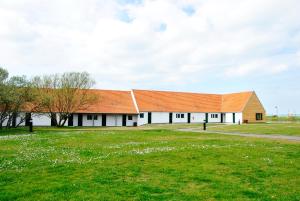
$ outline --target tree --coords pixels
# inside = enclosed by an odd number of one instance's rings
[[[2,128],[2,125],[5,120],[6,120],[7,116],[7,112],[6,97],[7,90],[6,89],[6,81],[9,75],[7,70],[3,68],[0,67],[0,128]]]
[[[12,127],[16,127],[25,121],[25,114],[21,113],[25,108],[26,103],[33,101],[33,95],[32,91],[31,84],[25,76],[14,76],[9,78],[9,73],[4,69],[0,67],[0,128],[4,127],[3,123],[6,122],[6,127],[8,128]],[[18,123],[16,120],[18,117]]]
[[[42,76],[43,77],[35,77],[32,82],[35,90],[38,95],[35,101],[35,112],[46,112],[55,124],[59,127],[64,126],[66,122],[71,115],[77,111],[86,109],[90,104],[94,103],[98,98],[89,92],[89,89],[96,83],[90,76],[87,72],[70,72],[68,73],[58,74]]]
[[[0,85],[2,85],[8,77],[9,74],[7,70],[1,67],[0,68]]]

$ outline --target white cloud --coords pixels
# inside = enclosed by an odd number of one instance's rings
[[[155,85],[174,82],[174,86],[186,81],[199,80],[205,73],[207,77],[213,74],[231,76],[250,76],[259,73],[266,75],[280,73],[294,67],[299,61],[299,46],[295,45],[295,41],[299,41],[300,35],[298,15],[300,8],[300,2],[296,0],[281,1],[277,0],[247,0],[241,1],[237,0],[225,1],[218,0],[200,1],[195,0],[185,1],[146,1],[141,4],[119,4],[114,1],[81,0],[47,1],[30,0],[22,1],[0,0],[0,64],[14,74],[28,74],[28,75],[66,71],[78,71],[85,70],[91,73],[97,79],[99,87],[120,88],[142,87],[151,84]],[[126,11],[132,22],[121,21],[118,13]],[[193,6],[195,12],[191,15],[187,15],[182,9],[187,6]],[[166,27],[160,30],[162,24]]]
[[[275,74],[280,73],[288,69],[288,66],[285,64],[276,63],[275,61],[273,62],[269,60],[257,60],[244,64],[243,64],[237,67],[231,67],[227,69],[225,75],[229,77],[236,76],[245,76],[251,74],[263,75],[264,74]]]

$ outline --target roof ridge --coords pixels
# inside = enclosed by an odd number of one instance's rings
[[[240,92],[227,93],[221,94],[224,95],[228,95],[235,94],[248,93],[252,93],[256,91],[242,91]]]
[[[210,95],[220,95],[220,96],[224,94],[211,93],[207,93],[193,92],[176,91],[160,90],[156,90],[140,89],[131,89],[134,91],[142,91],[155,92],[159,92],[174,93],[180,93],[195,94]]]
[[[133,90],[131,90],[131,95],[133,103],[137,112],[138,113],[139,113],[139,109],[137,104]]]

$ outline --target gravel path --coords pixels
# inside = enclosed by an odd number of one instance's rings
[[[290,136],[286,135],[268,134],[269,135],[263,134],[254,134],[236,133],[226,132],[212,131],[208,131],[200,130],[196,128],[186,128],[184,129],[177,129],[180,131],[196,132],[205,133],[214,133],[218,134],[231,135],[247,137],[267,138],[274,139],[279,139],[295,141],[300,141],[300,136]]]

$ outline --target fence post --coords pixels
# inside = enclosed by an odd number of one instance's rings
[[[32,118],[30,118],[29,125],[29,132],[33,132],[33,125]]]

